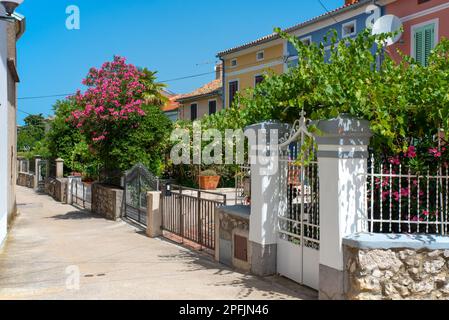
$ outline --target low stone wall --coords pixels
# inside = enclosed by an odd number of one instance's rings
[[[250,207],[244,206],[230,206],[228,207],[220,207],[215,210],[215,236],[216,240],[215,259],[221,263],[234,268],[246,271],[251,271],[251,246],[249,240],[249,225]],[[247,254],[247,260],[243,260],[237,259],[234,254],[235,246],[234,236],[238,236],[247,239],[247,242],[245,250]]]
[[[45,188],[44,186],[45,193],[51,196],[57,201],[64,203],[67,203],[67,179],[65,178],[60,178],[56,179],[54,178],[47,178],[45,181]]]
[[[19,172],[21,173],[18,173],[17,181],[17,185],[29,188],[34,188],[34,174]]]
[[[352,236],[344,240],[345,272],[345,290],[346,298],[352,300],[435,300],[440,299],[449,300],[449,238],[436,236],[386,235],[373,235],[363,234]]]
[[[92,186],[92,212],[99,214],[111,220],[117,221],[122,217],[123,199],[123,190],[118,188],[113,187],[104,185],[95,182]]]

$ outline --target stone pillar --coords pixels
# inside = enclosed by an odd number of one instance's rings
[[[361,218],[366,217],[365,206],[365,185],[367,169],[368,147],[372,134],[369,128],[369,122],[342,115],[335,119],[317,122],[317,127],[322,132],[315,137],[318,145],[318,157],[320,188],[320,299],[344,299],[344,266],[342,241],[344,237],[353,233],[366,231],[367,223]]]
[[[148,237],[153,238],[162,236],[162,212],[160,206],[161,192],[157,191],[153,192],[147,192],[147,229],[146,233]]]
[[[34,160],[35,161],[35,165],[34,182],[33,187],[34,189],[38,189],[38,185],[40,174],[41,176],[41,171],[40,164],[41,158],[40,156],[36,156]]]
[[[59,158],[55,160],[56,164],[56,178],[63,178],[64,176],[64,160],[60,158]]]
[[[271,275],[276,273],[277,248],[277,219],[279,214],[281,197],[280,183],[281,175],[279,168],[279,138],[284,136],[289,131],[289,125],[277,122],[268,122],[250,126],[245,130],[245,134],[249,139],[250,146],[251,180],[251,209],[249,235],[251,258],[251,270],[254,274],[262,276]]]

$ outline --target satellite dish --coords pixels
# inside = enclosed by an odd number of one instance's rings
[[[397,16],[393,15],[386,15],[376,20],[373,26],[372,31],[372,35],[377,35],[387,33],[392,33],[396,32],[400,30],[402,26],[402,22]],[[386,46],[390,46],[398,41],[402,36],[402,32],[399,32],[393,37],[386,39]]]

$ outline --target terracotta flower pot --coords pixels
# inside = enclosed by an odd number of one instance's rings
[[[205,190],[216,190],[220,181],[220,176],[201,176],[200,175],[199,180],[200,189]]]

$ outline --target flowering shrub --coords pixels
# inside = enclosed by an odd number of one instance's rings
[[[124,126],[130,127],[137,126],[138,118],[146,115],[141,107],[143,103],[142,97],[146,87],[139,81],[144,75],[134,66],[126,63],[124,58],[115,56],[113,61],[104,63],[101,69],[91,68],[86,78],[81,82],[89,88],[83,94],[79,90],[75,96],[76,103],[81,108],[73,112],[72,117],[73,124],[95,145],[100,148],[103,141],[114,137],[114,134]]]
[[[394,156],[388,157],[379,163],[371,163],[373,175],[369,179],[368,198],[371,218],[377,220],[372,231],[382,232],[438,233],[447,228],[448,217],[448,198],[449,150],[447,141],[440,136],[435,143],[430,139],[409,147],[406,151]],[[391,224],[388,220],[394,220],[398,222]],[[447,226],[441,226],[442,220]],[[378,220],[387,221],[383,223]]]
[[[117,177],[123,171],[140,162],[148,166],[154,173],[159,174],[163,167],[162,162],[171,125],[170,120],[163,114],[158,105],[148,105],[148,103],[156,104],[165,100],[160,91],[161,85],[154,82],[156,74],[145,69],[141,70],[131,64],[126,64],[126,58],[115,56],[113,61],[104,63],[100,69],[91,68],[87,76],[82,83],[88,88],[84,93],[78,91],[74,97],[68,97],[76,102],[76,110],[65,120],[78,129],[87,145],[89,152],[97,159],[99,164],[108,173],[117,172]]]

